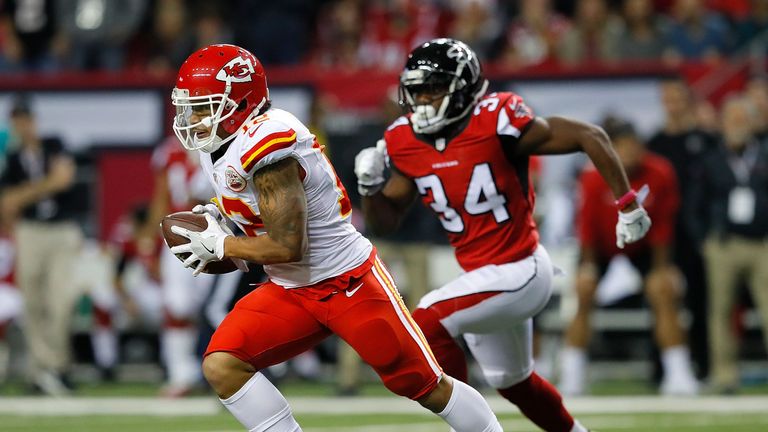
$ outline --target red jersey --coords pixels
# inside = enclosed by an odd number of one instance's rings
[[[414,181],[424,204],[435,212],[447,233],[459,263],[466,272],[490,264],[502,264],[520,260],[534,253],[539,238],[533,216],[535,198],[529,175],[529,157],[512,157],[512,152],[519,138],[535,117],[519,95],[511,93],[492,93],[482,98],[477,104],[466,127],[458,135],[447,142],[437,140],[434,145],[418,138],[412,130],[408,117],[400,117],[385,132],[387,151],[394,167]]]
[[[177,138],[173,136],[162,142],[153,153],[151,162],[153,169],[156,173],[164,173],[170,193],[170,212],[189,210],[191,203],[209,198],[213,194],[208,192],[207,196],[201,197],[200,189],[208,187],[203,176],[199,174],[199,163],[194,152],[189,152],[180,145]]]
[[[676,177],[672,166],[666,159],[648,152],[644,156],[638,168],[629,178],[631,187],[636,190],[646,183],[650,187],[650,193],[643,204],[652,221],[652,225],[647,235],[639,241],[628,245],[622,250],[617,247],[615,229],[618,219],[615,203],[615,198],[608,185],[594,167],[587,168],[580,178],[581,195],[577,217],[578,233],[582,246],[594,248],[599,257],[607,259],[620,253],[632,256],[646,250],[651,246],[668,245],[672,242],[676,218],[680,200]]]

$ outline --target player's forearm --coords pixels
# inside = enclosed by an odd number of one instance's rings
[[[401,221],[403,212],[398,206],[381,192],[370,196],[362,197],[362,209],[367,227],[376,235],[388,235],[394,233],[399,228]]]
[[[592,125],[584,129],[580,134],[579,143],[582,149],[589,157],[598,171],[609,186],[614,196],[618,198],[629,192],[630,186],[624,169],[607,135],[602,128]]]
[[[264,234],[256,237],[237,237],[231,236],[226,239],[224,243],[224,257],[239,258],[257,264],[276,264],[300,261],[303,257],[306,247],[306,241],[298,241],[285,244],[277,241],[268,234]]]

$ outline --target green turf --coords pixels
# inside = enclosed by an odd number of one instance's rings
[[[242,430],[238,423],[226,413],[211,416],[167,417],[109,416],[46,417],[0,416],[0,430],[7,432],[45,431],[50,432],[84,432],[99,431],[118,432],[151,431],[176,432],[184,431],[197,432],[233,432]],[[768,430],[768,414],[729,415],[709,414],[613,414],[580,416],[581,422],[602,432],[646,432],[650,431],[703,432],[725,431],[732,432],[759,432]],[[431,415],[349,415],[302,415],[297,417],[305,432],[329,432],[335,430],[342,432],[352,432],[359,429],[386,432],[406,432],[410,430],[409,426],[420,432],[447,432],[447,428]],[[532,431],[537,430],[520,416],[506,415],[499,418],[507,431]]]

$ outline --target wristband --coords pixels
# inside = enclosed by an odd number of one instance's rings
[[[614,202],[615,206],[620,210],[624,209],[628,206],[636,201],[638,194],[633,188],[631,190],[618,199]]]

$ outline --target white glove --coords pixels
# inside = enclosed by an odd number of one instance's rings
[[[234,236],[234,233],[227,223],[227,219],[221,212],[218,206],[212,203],[210,203],[203,205],[199,204],[192,208],[192,212],[196,214],[207,214],[215,218],[223,231],[228,235]],[[239,270],[246,272],[250,272],[246,261],[238,258],[231,258]]]
[[[198,204],[192,208],[192,212],[196,214],[208,214],[214,217],[218,221],[223,221],[224,217],[217,206],[211,202],[207,204]]]
[[[386,179],[384,173],[387,166],[386,157],[386,142],[382,139],[377,142],[377,147],[369,147],[362,150],[358,153],[355,159],[355,166],[354,170],[358,180],[358,192],[363,196],[369,196],[373,195],[383,188]]]
[[[618,222],[616,226],[616,231],[617,247],[623,249],[626,244],[633,243],[643,238],[649,230],[652,224],[651,220],[646,211],[641,205],[638,208],[626,213],[619,211],[619,215]]]
[[[172,253],[177,254],[190,253],[189,257],[182,263],[186,267],[192,267],[197,261],[197,264],[192,275],[196,276],[201,273],[207,264],[212,261],[221,261],[224,257],[224,245],[225,239],[232,235],[225,232],[217,221],[209,214],[204,214],[208,224],[207,229],[201,232],[195,232],[175,225],[171,229],[173,233],[188,238],[191,242],[184,244],[175,246],[170,249]]]

